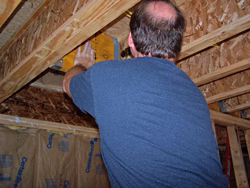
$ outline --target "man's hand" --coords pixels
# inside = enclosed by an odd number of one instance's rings
[[[78,47],[78,51],[76,55],[74,63],[74,67],[73,67],[65,74],[63,82],[63,89],[68,95],[68,96],[72,98],[69,86],[71,78],[77,74],[81,73],[81,72],[85,71],[92,66],[95,62],[94,54],[94,50],[91,46],[91,43],[87,41],[82,52],[81,51],[81,47]]]
[[[94,50],[91,46],[91,44],[88,40],[88,42],[86,42],[84,48],[82,52],[81,53],[81,48],[79,45],[77,53],[75,57],[74,65],[80,65],[86,68],[87,69],[89,68],[95,63]]]

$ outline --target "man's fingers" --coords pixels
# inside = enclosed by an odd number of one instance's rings
[[[91,48],[90,55],[91,61],[95,61],[94,54],[94,50],[95,49]]]
[[[81,46],[79,46],[77,52],[77,54],[80,54],[81,52]]]
[[[91,47],[91,43],[88,41],[87,41],[84,46],[83,53],[85,54],[89,54],[90,52]]]

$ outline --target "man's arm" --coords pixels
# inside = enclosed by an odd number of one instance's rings
[[[67,93],[70,98],[72,98],[72,96],[70,92],[70,88],[69,85],[72,78],[74,76],[84,71],[88,71],[86,70],[91,67],[95,62],[94,54],[94,50],[91,46],[91,42],[87,42],[84,47],[83,51],[81,53],[81,47],[78,47],[78,50],[75,58],[74,65],[65,75],[63,81],[63,89],[65,93]]]

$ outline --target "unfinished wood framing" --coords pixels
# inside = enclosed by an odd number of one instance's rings
[[[45,121],[38,120],[13,116],[0,114],[0,124],[7,125],[22,127],[31,128],[35,128],[47,130],[50,130],[58,132],[69,133],[86,135],[90,136],[99,137],[99,130],[95,128],[90,128],[78,126],[71,125],[67,124],[57,123]],[[14,129],[16,128],[14,127],[9,127]]]
[[[231,65],[217,70],[213,72],[197,78],[192,80],[198,86],[200,86],[208,83],[225,77],[239,72],[250,68],[250,58],[246,59]]]
[[[246,130],[245,133],[245,138],[247,147],[248,153],[250,153],[250,130]],[[249,154],[249,159],[250,159],[250,155]]]
[[[0,27],[2,26],[11,14],[19,4],[22,1],[20,0],[1,0],[0,3],[0,19],[1,17],[0,22]]]
[[[247,103],[243,104],[231,107],[227,107],[226,110],[228,112],[233,112],[242,110],[250,108],[250,103]]]
[[[185,58],[198,52],[214,45],[231,37],[250,28],[250,14],[249,14],[245,16],[244,16],[233,22],[216,30],[209,33],[210,34],[205,35],[182,47],[182,50],[178,59],[180,60]]]
[[[222,93],[215,95],[211,97],[206,98],[207,103],[209,104],[220,101],[226,99],[241,95],[247,93],[249,93],[250,91],[250,85],[248,85],[232,90]]]
[[[249,188],[249,186],[245,168],[242,152],[240,143],[239,142],[236,131],[235,130],[235,126],[228,126],[227,129],[229,138],[230,146],[232,157],[232,159],[234,170],[237,186],[239,188]]]
[[[211,120],[213,120],[215,124],[217,124],[225,126],[232,126],[236,125],[242,128],[243,129],[250,129],[250,121],[240,118],[225,114],[216,111],[210,110],[210,116]]]
[[[1,70],[0,79],[0,102],[3,101],[38,75],[75,47],[80,44],[124,12],[140,0],[127,1],[123,0],[111,0],[107,1],[101,0],[93,1],[78,1],[74,3],[68,2],[68,5],[61,4],[56,1],[51,1],[46,10],[45,10],[32,22],[33,26],[28,28],[6,52],[1,57],[0,72]],[[67,9],[63,8],[62,6],[67,6]],[[59,7],[56,10],[55,7]]]

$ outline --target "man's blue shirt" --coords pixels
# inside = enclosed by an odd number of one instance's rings
[[[101,148],[103,159],[107,168],[112,187],[213,187],[227,187],[227,181],[226,176],[222,174],[222,167],[219,160],[217,149],[218,149],[212,128],[211,123],[209,110],[205,99],[199,89],[182,70],[178,69],[173,62],[157,58],[149,57],[141,57],[127,60],[111,61],[106,61],[95,64],[85,72],[85,71],[73,77],[70,83],[70,90],[74,102],[82,111],[87,112],[95,118],[100,130],[101,142]]]

